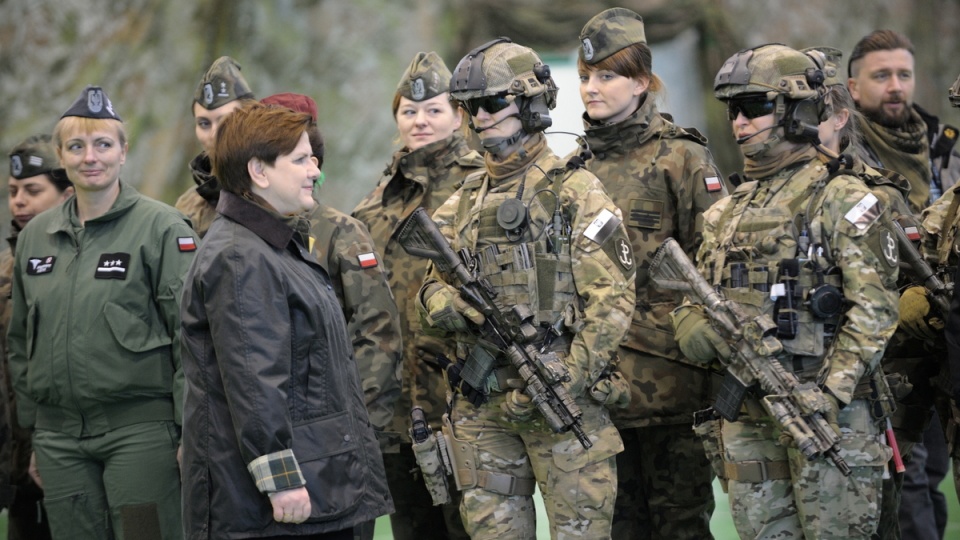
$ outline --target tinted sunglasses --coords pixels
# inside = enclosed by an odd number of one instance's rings
[[[467,110],[470,115],[476,117],[481,107],[489,114],[494,114],[508,107],[514,100],[505,92],[499,94],[490,96],[486,96],[460,101],[460,105]]]
[[[752,99],[730,100],[727,104],[727,111],[729,120],[734,121],[741,112],[746,119],[752,119],[774,113],[775,102],[760,98],[754,98]]]

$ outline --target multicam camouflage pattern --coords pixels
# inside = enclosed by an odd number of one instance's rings
[[[441,58],[434,51],[426,53],[418,52],[401,77],[396,92],[401,96],[414,101],[424,101],[448,92],[451,73]]]
[[[475,57],[469,55],[464,57],[455,68],[450,88],[451,98],[461,101],[503,93],[533,97],[548,93],[548,102],[552,102],[551,110],[555,104],[556,86],[548,73],[546,81],[539,81],[533,69],[544,63],[533,49],[509,41],[493,44],[482,52],[482,54]],[[471,70],[482,69],[482,77],[469,77]]]
[[[725,461],[729,464],[742,464],[788,462],[790,477],[756,482],[732,479],[728,483],[730,505],[735,527],[742,538],[806,538],[869,539],[876,528],[879,515],[880,481],[882,470],[893,452],[882,442],[879,428],[864,400],[855,400],[840,411],[838,419],[842,434],[839,449],[840,455],[854,470],[850,477],[844,477],[830,461],[824,458],[809,460],[793,446],[785,448],[778,441],[780,430],[771,418],[751,418],[735,422],[724,422],[721,436],[724,443]]]
[[[861,496],[851,492],[850,483],[825,458],[809,461],[792,448],[786,450],[777,443],[780,431],[771,420],[744,414],[739,421],[724,423],[722,441],[728,463],[789,460],[792,478],[753,483],[729,480],[729,492],[734,522],[743,537],[800,537],[809,530],[809,538],[867,538],[878,525],[880,479],[890,451],[880,442],[878,421],[868,416],[866,404],[855,391],[862,378],[877,371],[885,347],[896,326],[898,259],[885,208],[858,178],[841,173],[822,186],[830,176],[824,165],[809,151],[771,176],[739,185],[732,195],[710,208],[704,217],[704,240],[699,251],[698,266],[703,275],[749,314],[773,314],[774,303],[769,294],[751,287],[729,288],[729,263],[740,262],[750,265],[750,283],[760,282],[768,286],[777,281],[780,260],[798,258],[797,247],[806,207],[811,207],[810,228],[811,255],[822,268],[837,267],[841,273],[839,282],[849,307],[831,343],[824,343],[823,325],[806,310],[800,311],[797,338],[781,340],[785,347],[780,359],[791,366],[796,358],[811,357],[823,360],[796,374],[801,381],[817,381],[848,406],[841,411],[840,422],[844,429],[841,455],[851,463]],[[754,278],[765,267],[767,279]]]
[[[600,13],[588,21],[581,31],[580,35],[579,58],[590,66],[629,46],[637,43],[646,44],[644,27],[642,17],[636,13],[626,8],[611,8]]]
[[[722,100],[730,99],[742,94],[767,94],[769,100],[779,94],[794,100],[810,99],[822,96],[823,88],[810,88],[806,78],[806,69],[815,67],[814,61],[803,53],[780,44],[771,44],[743,50],[728,58],[716,75],[714,86],[715,97]]]
[[[476,470],[509,474],[522,479],[535,478],[543,498],[552,539],[609,539],[617,481],[615,455],[623,450],[616,428],[611,424],[607,412],[601,405],[583,397],[576,400],[582,410],[585,430],[594,446],[586,452],[572,432],[556,435],[538,414],[523,422],[508,415],[501,406],[508,394],[495,394],[488,403],[478,408],[456,395],[451,415],[452,431],[457,444],[469,444],[476,452]],[[516,539],[535,539],[537,530],[535,508],[532,496],[508,496],[476,487],[464,490],[461,512],[467,531],[473,540]]]
[[[327,272],[342,307],[361,381],[365,404],[372,425],[379,435],[391,426],[394,414],[394,406],[401,394],[400,372],[402,348],[400,322],[394,298],[369,233],[360,221],[319,202],[310,213],[311,235],[315,240],[314,248],[318,261]]]
[[[219,197],[219,185],[216,177],[212,174],[210,160],[206,153],[202,152],[190,162],[191,173],[196,186],[190,188],[179,197],[174,206],[178,210],[190,219],[192,226],[199,237],[203,238],[217,214],[216,207]]]
[[[463,186],[432,215],[454,250],[465,248],[475,253],[499,235],[491,229],[480,229],[489,223],[486,217],[506,197],[515,197],[521,184],[531,223],[549,223],[552,217],[540,200],[532,200],[539,189],[558,189],[560,210],[569,220],[569,262],[558,256],[555,271],[544,274],[571,276],[580,300],[564,314],[565,335],[572,335],[571,344],[558,351],[571,376],[570,391],[584,412],[583,427],[586,432],[600,435],[590,450],[585,450],[571,433],[555,435],[538,413],[523,421],[505,415],[501,405],[511,393],[492,392],[490,401],[478,407],[455,398],[451,417],[458,440],[478,452],[478,469],[526,478],[536,477],[541,489],[554,538],[609,538],[616,488],[614,455],[622,450],[621,440],[604,407],[584,395],[584,382],[594,380],[611,359],[628,328],[635,300],[633,259],[620,260],[611,246],[629,247],[622,223],[601,244],[589,239],[588,226],[620,214],[594,175],[582,170],[567,171],[557,183],[545,173],[565,165],[547,148],[543,134],[536,134],[524,143],[525,158],[518,153],[499,163],[488,158],[486,174],[469,177]],[[464,490],[460,513],[472,538],[530,538],[535,536],[531,496],[504,496],[478,487]],[[515,283],[527,283],[531,307],[539,320],[548,324],[557,319],[552,298],[537,298],[539,271],[519,272],[519,265],[539,260],[547,234],[537,236],[529,229],[521,235],[523,245],[530,245],[528,261],[501,257],[502,277],[491,283],[499,297],[517,298]],[[456,334],[459,353],[463,356],[471,343],[469,335]],[[444,278],[431,266],[425,284]],[[505,254],[509,244],[497,243]],[[572,494],[587,500],[570,500]],[[529,281],[517,281],[521,273]]]
[[[202,78],[195,92],[194,101],[209,110],[213,110],[240,98],[253,98],[253,93],[249,85],[240,72],[241,68],[238,62],[230,57],[223,56],[214,61]]]
[[[632,116],[615,125],[592,125],[585,117],[586,141],[594,157],[587,161],[586,169],[598,177],[612,200],[622,212],[636,262],[636,304],[630,328],[620,349],[620,369],[631,385],[631,403],[628,409],[613,411],[613,418],[619,428],[668,423],[690,423],[694,411],[704,408],[709,393],[707,372],[682,356],[675,342],[670,312],[682,302],[682,295],[674,291],[658,289],[648,276],[649,262],[657,248],[667,238],[674,237],[689,255],[693,256],[701,243],[702,213],[728,193],[706,145],[706,140],[694,130],[684,130],[660,115],[653,99],[649,97]]]
[[[455,348],[452,343],[426,335],[422,330],[415,306],[415,298],[426,273],[427,260],[411,256],[396,242],[396,233],[402,221],[420,206],[432,213],[451,195],[467,175],[483,167],[483,157],[470,149],[462,136],[458,132],[449,138],[429,144],[412,152],[405,149],[396,153],[375,189],[360,202],[353,212],[353,216],[367,225],[395,296],[403,344],[402,391],[389,431],[399,433],[403,442],[387,449],[384,458],[388,481],[395,503],[396,512],[390,516],[394,538],[419,540],[439,535],[455,540],[467,538],[458,512],[460,493],[454,490],[450,504],[435,508],[418,474],[411,474],[417,468],[409,436],[409,412],[414,404],[421,407],[430,426],[438,430],[447,405],[448,388],[436,356],[455,357]]]

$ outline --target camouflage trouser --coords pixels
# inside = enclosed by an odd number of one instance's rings
[[[430,538],[441,538],[455,540],[468,540],[459,512],[460,493],[451,489],[451,503],[439,506],[433,506],[431,497],[425,486],[410,443],[400,443],[400,453],[384,453],[383,455],[388,484],[394,502],[395,512],[389,516],[394,540],[424,540]]]
[[[778,443],[780,430],[770,418],[755,419],[743,414],[737,422],[724,422],[721,433],[727,468],[735,467],[738,475],[755,477],[748,480],[731,478],[729,482],[729,499],[735,527],[742,538],[867,539],[875,532],[879,515],[883,469],[891,455],[890,449],[881,442],[879,425],[871,416],[865,401],[855,400],[840,412],[839,423],[843,433],[839,454],[853,470],[851,477],[846,477],[826,458],[808,460],[794,447],[785,448]],[[761,462],[766,471],[761,475],[755,470]]]
[[[616,540],[674,539],[712,539],[709,523],[715,506],[712,485],[713,473],[702,444],[688,424],[619,429],[624,442],[624,452],[617,455],[618,492],[613,523],[612,538]]]
[[[464,400],[455,398],[450,416],[455,444],[469,446],[475,454],[477,471],[504,474],[528,481],[535,478],[542,495],[553,539],[609,539],[617,483],[615,456],[623,447],[618,433],[604,408],[586,398],[576,400],[583,411],[583,426],[594,446],[586,451],[572,433],[554,434],[536,409],[530,409],[530,420],[519,421],[509,416],[500,406],[505,400],[505,394],[494,394],[489,402],[478,408]],[[472,540],[536,539],[535,509],[532,495],[504,495],[479,487],[464,488],[461,515]]]

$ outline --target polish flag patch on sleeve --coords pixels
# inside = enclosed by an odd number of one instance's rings
[[[921,239],[921,234],[916,226],[908,226],[904,228],[905,234],[909,240],[913,241],[917,241]]]
[[[192,252],[196,250],[196,240],[192,237],[178,237],[178,247],[180,252]]]
[[[378,263],[375,253],[370,252],[358,255],[358,261],[361,268],[366,269],[376,267]]]
[[[705,177],[704,180],[706,188],[708,192],[716,192],[722,190],[722,183],[719,178],[715,176]]]

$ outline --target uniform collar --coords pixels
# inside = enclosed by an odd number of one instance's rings
[[[385,172],[388,177],[384,192],[384,203],[393,196],[407,192],[404,184],[411,182],[421,186],[424,190],[428,189],[431,177],[435,176],[436,172],[448,169],[463,155],[467,153],[466,143],[463,137],[459,132],[455,132],[452,136],[426,145],[413,151],[404,149],[395,153],[392,161]]]
[[[249,200],[227,191],[222,191],[217,208],[217,212],[235,221],[253,232],[270,245],[278,249],[283,249],[292,241],[295,231],[284,222],[277,214],[262,207]]]
[[[119,193],[111,208],[101,216],[86,220],[84,226],[102,222],[108,222],[119,218],[126,214],[139,200],[141,196],[132,185],[126,184],[123,180],[119,180]],[[62,203],[56,211],[59,213],[57,219],[51,220],[47,232],[51,234],[61,231],[72,231],[80,222],[77,213],[76,193]]]
[[[594,122],[584,113],[583,118],[586,137],[591,151],[596,155],[615,152],[641,144],[646,141],[666,127],[668,123],[661,116],[653,98],[648,94],[636,111],[622,121],[612,124],[602,124]]]

